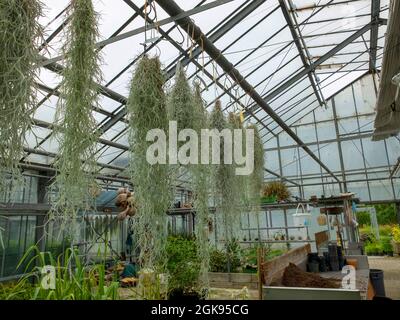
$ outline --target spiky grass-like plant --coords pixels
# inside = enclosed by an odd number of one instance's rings
[[[217,209],[222,216],[223,232],[225,241],[229,241],[235,238],[238,225],[237,215],[236,200],[237,195],[236,190],[235,168],[233,164],[224,164],[224,142],[222,138],[220,141],[220,164],[213,165],[212,171],[213,183],[215,198],[215,202]],[[224,129],[232,129],[232,127],[227,121],[221,109],[221,102],[218,100],[213,111],[211,112],[210,119],[210,128],[221,131]]]
[[[63,71],[63,80],[61,86],[62,97],[59,101],[57,113],[57,125],[56,133],[59,140],[59,154],[55,162],[55,167],[59,172],[52,187],[58,191],[57,199],[53,205],[52,215],[56,218],[61,219],[70,234],[74,233],[75,218],[79,210],[86,210],[90,205],[92,197],[90,191],[95,182],[96,162],[95,155],[97,135],[96,130],[96,123],[92,113],[92,107],[98,103],[98,84],[101,78],[99,59],[95,44],[98,36],[98,26],[97,16],[91,0],[72,0],[70,10],[71,21],[67,28],[66,41],[63,49],[66,60],[66,65]]]
[[[37,77],[38,47],[39,40],[43,39],[42,30],[38,20],[42,13],[42,2],[35,0],[0,0],[0,192],[4,191],[7,182],[6,175],[11,174],[12,180],[21,180],[22,177],[19,170],[19,162],[23,155],[23,147],[25,136],[31,127],[31,117],[34,111],[36,99],[35,78]]]
[[[139,263],[142,269],[150,269],[163,271],[165,267],[165,247],[167,235],[167,224],[166,213],[171,201],[171,195],[168,168],[165,164],[150,164],[146,158],[147,149],[154,142],[146,141],[146,136],[149,130],[157,128],[167,132],[168,123],[165,93],[163,89],[165,80],[161,70],[161,65],[158,58],[151,58],[145,56],[139,61],[133,76],[127,106],[127,112],[129,119],[129,140],[131,155],[129,168],[138,208],[133,229],[137,239],[137,245],[140,250]]]

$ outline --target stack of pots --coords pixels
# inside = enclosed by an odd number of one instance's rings
[[[329,263],[332,271],[339,271],[340,269],[338,253],[338,248],[337,244],[331,243],[328,245]]]

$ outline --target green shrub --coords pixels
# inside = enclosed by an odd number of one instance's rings
[[[378,224],[380,225],[384,225],[393,224],[397,223],[397,216],[395,204],[380,204],[382,205],[377,205],[373,206],[376,208]]]
[[[226,252],[215,248],[211,250],[210,255],[210,271],[213,272],[226,272],[227,270],[227,265]]]
[[[356,214],[357,220],[360,226],[370,225],[370,214],[367,212],[357,212]]]
[[[371,242],[373,243],[368,243],[365,247],[365,251],[367,255],[379,255],[383,254],[383,248],[381,243],[379,242]]]
[[[392,226],[390,225],[379,225],[379,232],[381,236],[386,237],[390,237],[392,232]]]
[[[400,243],[400,226],[398,225],[396,225],[391,228],[391,234],[393,238],[393,241],[397,243]]]
[[[242,254],[242,251],[237,240],[233,239],[226,243],[224,250],[220,250],[215,248],[211,251],[210,258],[210,272],[228,272],[228,265],[230,272],[237,272],[240,267],[242,266],[242,262],[241,258]]]
[[[169,287],[171,290],[176,289],[181,289],[185,292],[190,292],[195,290],[199,274],[200,266],[200,262],[197,253],[197,246],[194,238],[179,236],[170,236],[167,240],[166,248],[167,258],[167,268],[169,275]]]
[[[392,254],[393,252],[393,248],[391,242],[391,237],[389,236],[385,236],[387,237],[381,237],[381,244],[383,253],[388,254]]]

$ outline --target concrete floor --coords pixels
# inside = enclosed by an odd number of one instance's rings
[[[400,257],[368,257],[370,269],[380,269],[384,271],[384,280],[386,296],[393,299],[400,300]]]

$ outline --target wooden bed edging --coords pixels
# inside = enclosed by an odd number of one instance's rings
[[[281,279],[283,275],[284,269],[290,264],[288,263],[293,263],[305,270],[306,270],[307,257],[309,253],[311,253],[311,244],[307,244],[301,247],[293,249],[284,254],[273,259],[265,262],[263,261],[259,264],[261,268],[259,274],[259,282],[265,285],[270,285],[274,281]]]

